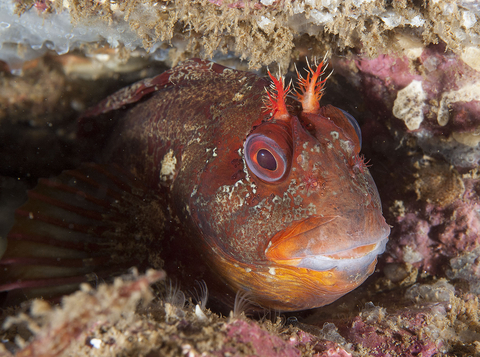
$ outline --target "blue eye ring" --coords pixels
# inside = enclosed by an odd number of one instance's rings
[[[340,109],[345,116],[353,127],[356,133],[359,140],[360,146],[361,149],[362,145],[362,136],[360,127],[358,123],[354,117],[343,109],[337,108]]]

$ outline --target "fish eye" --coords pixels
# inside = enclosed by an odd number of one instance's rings
[[[282,148],[281,143],[268,136],[261,133],[252,133],[245,142],[244,149],[245,159],[248,167],[256,177],[267,182],[275,182],[283,178],[287,170],[289,157],[288,148]]]
[[[356,120],[352,115],[345,111],[339,108],[337,109],[340,109],[345,116],[347,118],[354,129],[357,136],[359,140],[360,145],[360,149],[362,145],[362,136],[360,127],[357,121]]]

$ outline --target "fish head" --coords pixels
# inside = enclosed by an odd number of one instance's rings
[[[360,152],[361,138],[359,125],[351,115],[331,105],[305,110],[305,103],[300,100],[287,106],[285,100],[287,93],[272,76],[278,93],[269,94],[269,115],[253,122],[240,141],[233,135],[227,135],[217,150],[218,156],[211,162],[192,198],[190,207],[208,246],[205,250],[212,266],[230,285],[249,294],[252,299],[265,306],[281,310],[300,310],[326,305],[360,285],[374,270],[378,255],[384,251],[390,230],[383,216],[378,191]]]
[[[325,106],[317,114],[305,113],[290,118],[292,143],[290,147],[284,145],[288,162],[287,166],[289,171],[276,182],[259,172],[262,188],[266,192],[276,192],[277,196],[290,197],[282,208],[286,217],[293,216],[285,227],[279,230],[266,242],[265,255],[268,260],[277,264],[320,271],[329,271],[342,279],[355,275],[375,264],[377,255],[383,253],[390,230],[383,217],[381,203],[376,186],[363,159],[359,154],[360,148],[360,133],[357,121],[347,113],[333,106]],[[254,171],[256,166],[254,155],[250,150],[251,143],[247,138],[246,145],[247,164]],[[256,153],[257,158],[262,149],[258,143]]]

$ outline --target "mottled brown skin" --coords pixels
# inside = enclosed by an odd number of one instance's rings
[[[292,118],[287,125],[293,149],[289,171],[279,182],[269,183],[257,178],[246,165],[243,148],[246,137],[259,125],[276,125],[276,121],[265,109],[265,89],[270,82],[253,74],[229,69],[207,61],[191,60],[153,79],[146,80],[111,96],[87,113],[81,121],[82,135],[89,136],[106,120],[112,119],[115,124],[103,151],[102,163],[121,167],[130,173],[139,187],[111,206],[125,217],[123,233],[117,233],[118,241],[124,242],[112,249],[120,256],[125,255],[125,248],[140,252],[128,261],[148,265],[162,264],[162,259],[167,261],[167,274],[173,262],[189,266],[186,271],[201,278],[201,263],[205,261],[212,271],[235,290],[244,290],[254,300],[267,307],[283,310],[300,310],[328,304],[358,286],[373,272],[376,260],[354,271],[318,271],[295,267],[298,261],[289,257],[310,244],[309,236],[302,233],[283,245],[293,224],[300,232],[309,225],[321,226],[321,237],[313,241],[316,251],[332,255],[353,248],[372,245],[387,237],[389,229],[382,216],[379,198],[374,183],[363,162],[357,161],[360,148],[358,139],[340,111],[332,106],[322,107],[319,113],[303,113],[300,105],[294,101],[288,103]],[[141,240],[143,248],[137,248],[131,236],[141,231],[149,239]],[[3,259],[14,257],[13,248],[9,248]],[[109,222],[112,231],[115,226]]]

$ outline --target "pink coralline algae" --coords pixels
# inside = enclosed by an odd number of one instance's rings
[[[248,343],[252,349],[251,354],[253,356],[267,356],[272,355],[272,351],[278,348],[278,356],[283,357],[295,357],[300,356],[300,351],[295,346],[295,341],[284,342],[281,338],[270,333],[258,327],[258,325],[242,320],[237,320],[225,326],[226,327],[227,333],[227,339],[232,342],[235,341],[235,345]],[[237,352],[234,347],[226,347],[226,348],[218,352],[218,356],[223,356],[227,354],[235,356]]]
[[[347,340],[355,345],[357,349],[361,348],[366,355],[378,357],[397,356],[402,356],[406,357],[415,356],[421,356],[426,357],[433,356],[441,351],[442,347],[442,342],[437,342],[430,336],[421,332],[428,324],[428,318],[429,314],[422,311],[404,310],[389,314],[383,308],[377,307],[372,305],[363,311],[360,315],[355,317],[350,325],[343,328],[339,328],[340,332]]]
[[[364,93],[366,106],[375,114],[382,118],[392,119],[391,124],[393,128],[410,134],[417,139],[418,145],[429,154],[439,154],[456,167],[474,167],[480,160],[479,136],[480,128],[480,67],[475,59],[479,56],[478,49],[468,49],[460,56],[447,51],[442,43],[425,47],[419,44],[406,49],[399,55],[381,55],[373,59],[358,56],[351,60],[338,60],[334,62],[335,69],[343,75]]]
[[[410,52],[400,57],[382,55],[374,59],[359,58],[354,61],[363,78],[362,87],[373,95],[372,102],[379,99],[387,108],[392,108],[396,117],[404,121],[408,129],[412,131],[420,128],[424,129],[433,130],[435,134],[445,135],[454,131],[464,132],[476,129],[480,122],[478,115],[480,108],[480,103],[477,96],[479,87],[480,73],[466,63],[457,55],[448,52],[443,45],[432,45],[422,49],[420,55],[416,56]],[[421,107],[421,111],[416,113],[413,102],[407,100],[403,101],[402,97],[414,92],[422,98],[418,103]],[[378,91],[379,87],[384,90]]]
[[[316,337],[310,334],[300,330],[295,334],[291,335],[290,339],[286,341],[277,335],[260,328],[258,324],[239,319],[225,325],[226,333],[226,347],[214,352],[213,355],[219,356],[232,355],[230,356],[245,355],[240,353],[238,346],[249,346],[250,350],[246,355],[257,356],[263,356],[296,357],[302,355],[301,350],[304,350],[308,344],[314,352],[316,357],[351,357],[352,355],[339,346],[334,342],[325,340],[320,340]]]
[[[471,251],[479,245],[480,227],[480,218],[478,214],[480,203],[477,192],[479,184],[477,180],[467,179],[465,183],[465,192],[461,197],[445,207],[432,203],[415,201],[410,204],[406,213],[397,213],[394,224],[396,229],[392,230],[391,242],[386,257],[386,262],[407,262],[432,274],[444,273],[447,268],[446,260],[455,257],[461,253]]]

